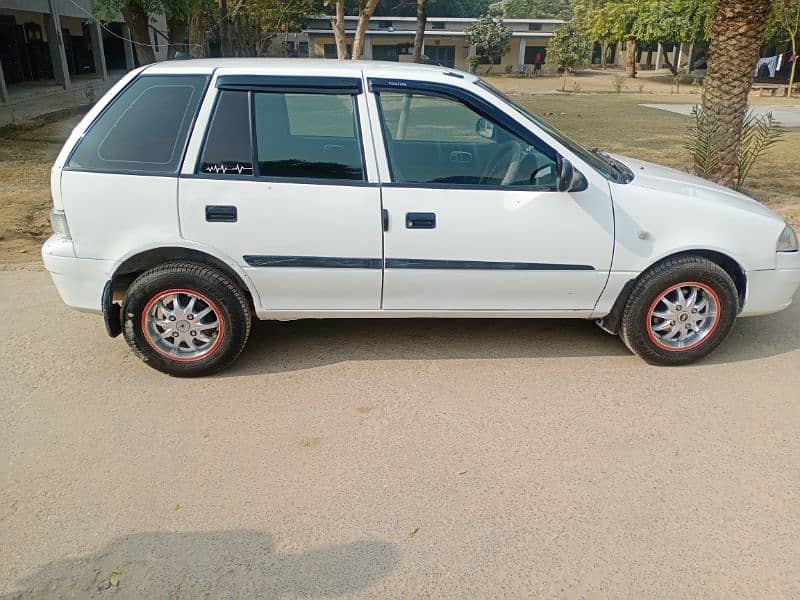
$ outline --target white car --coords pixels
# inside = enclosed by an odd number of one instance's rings
[[[443,68],[406,64],[300,59],[212,59],[165,62],[132,71],[98,102],[73,131],[52,169],[53,235],[43,246],[43,259],[65,303],[79,310],[103,314],[109,335],[123,334],[135,353],[154,368],[179,376],[205,375],[229,365],[245,347],[253,317],[278,320],[348,317],[553,317],[593,319],[651,364],[682,365],[708,354],[726,338],[737,316],[760,315],[786,309],[800,283],[800,256],[796,234],[780,217],[750,198],[681,172],[585,148],[550,127],[475,76]]]

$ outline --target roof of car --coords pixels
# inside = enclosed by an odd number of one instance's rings
[[[459,76],[471,80],[476,77],[457,70],[439,66],[413,63],[398,63],[382,61],[350,60],[299,58],[205,58],[167,61],[151,64],[143,70],[148,74],[195,74],[204,73],[209,74],[219,70],[229,73],[308,75],[359,76],[363,73],[379,77],[405,77],[428,78],[446,74]]]

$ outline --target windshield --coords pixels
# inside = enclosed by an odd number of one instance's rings
[[[477,85],[516,109],[532,122],[572,152],[577,155],[591,167],[605,177],[617,183],[627,183],[633,180],[633,172],[626,166],[608,155],[597,148],[590,150],[572,140],[528,111],[525,107],[511,99],[502,92],[482,80],[476,80]]]

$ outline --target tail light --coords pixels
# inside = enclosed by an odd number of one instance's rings
[[[50,218],[51,226],[55,234],[56,234],[65,239],[71,239],[68,223],[64,210],[57,209],[53,209],[50,214]]]

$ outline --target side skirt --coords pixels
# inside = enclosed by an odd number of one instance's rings
[[[362,318],[490,318],[559,318],[588,319],[592,318],[593,310],[571,310],[563,311],[541,310],[476,310],[472,311],[454,310],[442,310],[438,311],[422,310],[318,310],[310,311],[266,310],[256,310],[257,317],[261,320],[275,320],[286,321],[303,319]]]

